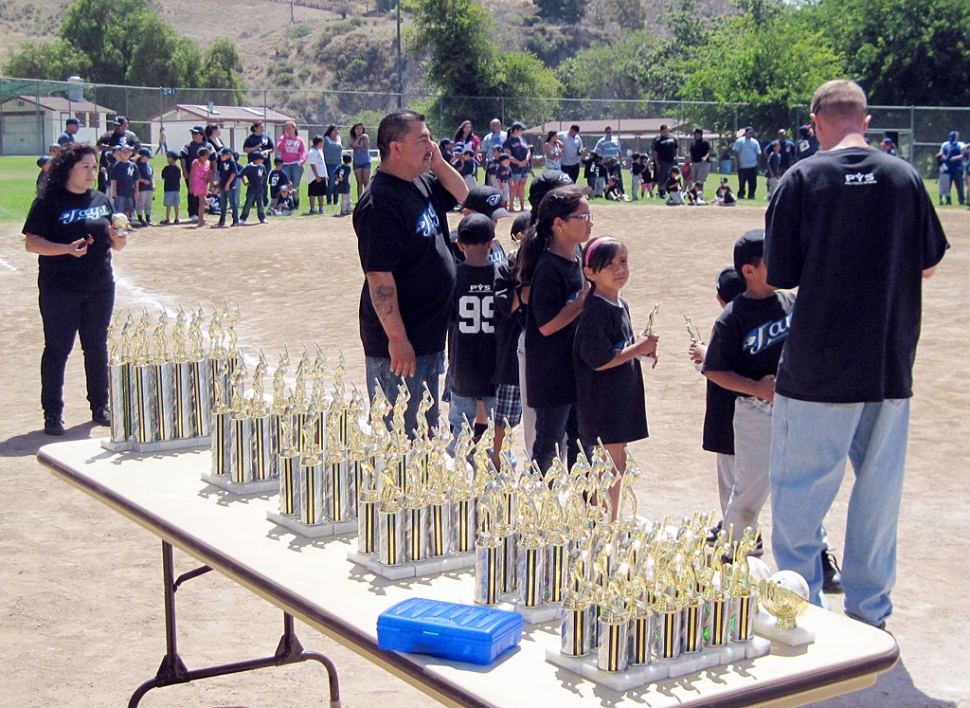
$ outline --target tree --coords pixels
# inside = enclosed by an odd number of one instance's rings
[[[19,53],[13,55],[4,67],[4,72],[9,76],[26,78],[63,81],[67,77],[77,73],[83,75],[91,71],[91,63],[88,57],[80,53],[70,44],[62,40],[48,43],[24,44]]]
[[[960,0],[820,0],[819,18],[827,36],[844,58],[844,72],[867,90],[870,103],[888,105],[954,106],[970,104],[970,67],[965,58],[970,45],[970,6]]]
[[[586,13],[586,0],[532,0],[538,9],[539,16],[550,22],[557,23],[572,24],[580,22]]]
[[[808,105],[815,89],[823,82],[841,74],[840,58],[810,14],[793,7],[787,7],[765,19],[764,7],[758,18],[748,15],[725,18],[712,31],[710,43],[697,49],[687,65],[688,71],[679,96],[684,100],[718,102],[715,106],[696,107],[690,118],[726,133],[748,122],[768,132],[798,124],[796,105]],[[731,105],[736,102],[748,104],[737,108]]]

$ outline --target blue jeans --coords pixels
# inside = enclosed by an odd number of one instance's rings
[[[556,445],[560,447],[561,455],[564,437],[566,441],[566,457],[567,467],[571,469],[577,458],[580,444],[575,402],[569,404],[535,408],[535,441],[533,446],[532,457],[544,474],[547,472],[556,454]]]
[[[405,428],[410,438],[414,439],[417,419],[417,409],[422,397],[424,384],[427,383],[433,398],[433,405],[427,412],[426,416],[429,428],[434,429],[438,427],[439,409],[439,394],[440,376],[444,370],[444,351],[433,354],[418,356],[416,360],[416,370],[414,376],[403,378],[391,373],[391,358],[365,357],[368,395],[372,401],[378,384],[388,400],[393,406],[398,394],[398,388],[403,381],[407,386],[410,393],[410,399],[405,414]],[[385,422],[390,423],[390,414]]]
[[[849,500],[842,574],[845,614],[875,626],[880,626],[892,612],[890,594],[896,575],[896,536],[903,481],[909,422],[909,398],[870,403],[829,404],[796,400],[775,394],[770,469],[772,516],[772,546],[778,569],[795,570],[808,581],[811,603],[828,608],[828,603],[821,590],[823,580],[820,553],[826,548],[821,523],[837,494],[844,476],[846,459],[851,461],[856,477]]]
[[[328,177],[326,197],[326,204],[338,204],[339,200],[339,197],[336,191],[337,187],[334,177],[336,171],[339,167],[340,163],[331,165],[326,163],[326,166]]]
[[[282,171],[291,182],[291,192],[294,198],[294,202],[297,207],[299,206],[299,190],[301,182],[305,169],[303,165],[297,163],[283,164]]]
[[[233,220],[232,222],[234,225],[238,223],[238,192],[231,188],[228,190],[220,190],[219,196],[220,212],[220,217],[219,224],[224,225],[226,221],[227,207],[231,207]]]
[[[262,196],[262,189],[247,188],[246,200],[241,215],[241,220],[246,221],[253,206],[255,204],[260,222],[265,222],[265,211]]]
[[[448,418],[453,435],[456,439],[462,427],[463,419],[466,418],[473,431],[476,417],[477,398],[463,397],[452,393]],[[494,418],[497,399],[495,396],[482,398],[487,418]],[[454,454],[454,438],[448,448],[449,454]]]

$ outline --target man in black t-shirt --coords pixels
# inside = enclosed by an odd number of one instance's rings
[[[188,197],[188,205],[191,221],[196,222],[198,218],[199,198],[192,193],[190,181],[190,176],[192,165],[198,156],[198,151],[204,147],[209,149],[211,155],[215,148],[205,141],[204,128],[200,125],[196,125],[191,130],[191,141],[183,146],[179,154],[183,176],[186,185]]]
[[[848,509],[842,578],[845,614],[881,628],[892,611],[890,596],[896,573],[896,530],[902,491],[914,359],[920,332],[922,279],[929,277],[949,246],[919,173],[910,165],[871,148],[864,137],[870,121],[864,91],[851,81],[828,81],[813,95],[812,112],[821,151],[791,168],[777,188],[766,213],[768,282],[779,288],[799,288],[791,328],[783,350],[776,382],[770,467],[774,555],[779,569],[795,570],[807,579],[812,604],[828,606],[822,590],[822,520],[840,488],[847,458],[852,461],[855,477]]]
[[[679,147],[677,139],[671,135],[667,125],[661,125],[659,134],[652,143],[652,158],[654,165],[654,181],[660,197],[666,197],[666,185],[670,168],[676,164]]]
[[[710,142],[703,138],[703,132],[701,128],[694,129],[694,139],[690,146],[689,151],[691,163],[691,181],[699,181],[703,185],[710,173],[711,167],[710,161],[712,153]]]
[[[379,384],[389,400],[394,401],[402,377],[412,394],[404,419],[409,436],[414,434],[423,385],[427,383],[435,401],[427,416],[430,428],[438,425],[439,377],[443,370],[445,338],[455,285],[455,263],[449,249],[447,214],[469,194],[463,177],[443,159],[420,113],[401,109],[382,118],[377,141],[382,163],[354,211],[353,221],[358,240],[358,251],[365,279],[360,298],[359,321],[366,362],[368,391],[372,399]]]

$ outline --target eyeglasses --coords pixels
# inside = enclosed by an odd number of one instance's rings
[[[592,221],[592,217],[591,213],[585,213],[581,214],[572,214],[567,216],[568,219],[575,219],[582,220],[588,223]]]

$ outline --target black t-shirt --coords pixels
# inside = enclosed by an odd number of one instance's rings
[[[247,191],[257,191],[261,190],[267,173],[265,165],[253,162],[247,165],[243,170],[241,176],[246,179],[247,187]]]
[[[784,288],[799,287],[791,331],[779,367],[775,391],[790,398],[832,403],[871,402],[912,396],[912,372],[921,323],[922,271],[939,263],[949,245],[917,169],[903,161],[867,147],[818,152],[811,159],[796,163],[781,182],[766,212],[766,257],[769,283]]]
[[[640,362],[635,358],[620,365],[601,371],[594,370],[612,361],[617,353],[636,340],[627,305],[621,298],[619,306],[595,295],[588,296],[576,330],[573,351],[577,391],[577,409],[581,441],[586,445],[595,445],[600,438],[604,444],[631,442],[648,437],[642,370]]]
[[[135,181],[139,178],[138,168],[135,163],[130,162],[116,161],[109,169],[108,175],[110,180],[114,181],[116,189],[114,195],[117,197],[134,197],[135,193]]]
[[[170,164],[165,166],[162,170],[161,176],[164,183],[164,192],[179,192],[181,187],[182,174],[180,168],[176,165]]]
[[[678,142],[676,138],[672,136],[665,137],[657,136],[652,143],[652,151],[657,152],[657,158],[660,162],[667,163],[673,163],[676,159],[678,148]]]
[[[496,316],[493,290],[497,267],[491,264],[483,267],[460,263],[456,270],[456,306],[453,313],[449,336],[449,358],[451,390],[459,396],[474,398],[495,396],[494,376],[496,357]]]
[[[706,393],[706,406],[703,430],[703,437],[702,448],[707,451],[724,454],[734,455],[733,417],[737,393],[721,387],[708,379]]]
[[[179,153],[179,158],[184,161],[187,166],[187,173],[191,174],[191,166],[197,158],[199,149],[204,147],[208,149],[211,156],[214,149],[212,145],[204,141],[198,143],[191,141],[182,147]]]
[[[731,371],[755,381],[776,373],[784,342],[788,335],[792,319],[791,315],[795,297],[791,292],[777,292],[768,298],[754,299],[743,294],[735,298],[723,309],[715,324],[702,371]]]
[[[584,287],[583,277],[578,258],[567,259],[545,250],[538,258],[531,284],[526,322],[526,350],[527,404],[533,408],[563,405],[576,402],[576,382],[574,373],[572,349],[578,318],[556,332],[546,336],[538,329],[554,319],[567,304],[577,297]]]
[[[258,136],[254,134],[250,134],[245,140],[243,144],[243,150],[246,151],[250,148],[260,148],[265,152],[274,150],[274,146],[271,138],[265,134]]]
[[[273,198],[278,198],[280,187],[284,185],[284,184],[289,185],[289,181],[284,172],[280,169],[274,170],[269,173],[268,182],[270,189],[270,196]]]
[[[234,178],[236,175],[236,163],[231,157],[226,160],[219,160],[217,166],[220,186],[224,191],[229,183],[230,178]]]
[[[358,254],[364,272],[388,272],[394,275],[400,312],[410,342],[417,356],[443,352],[455,285],[455,262],[449,250],[447,214],[457,203],[453,195],[444,188],[433,174],[429,173],[408,182],[378,169],[354,211],[353,222],[358,241]],[[365,279],[361,293],[359,313],[361,338],[366,356],[389,358],[387,337],[371,301],[369,289]]]
[[[32,204],[23,228],[23,234],[34,234],[54,243],[69,244],[92,235],[94,241],[89,245],[85,256],[77,257],[68,254],[56,256],[39,256],[39,284],[78,291],[94,291],[112,286],[111,246],[108,228],[112,210],[108,199],[104,194],[95,190],[89,190],[83,194],[75,194],[63,189],[47,191]]]
[[[690,146],[689,151],[692,162],[700,162],[703,157],[710,154],[711,150],[710,144],[707,140],[701,139],[699,140],[694,140]]]
[[[512,308],[516,294],[516,281],[515,256],[510,256],[497,266],[494,284],[494,298],[496,313],[496,358],[494,382],[498,384],[519,386],[518,355],[518,340],[523,328],[525,310],[521,305],[512,313]]]

